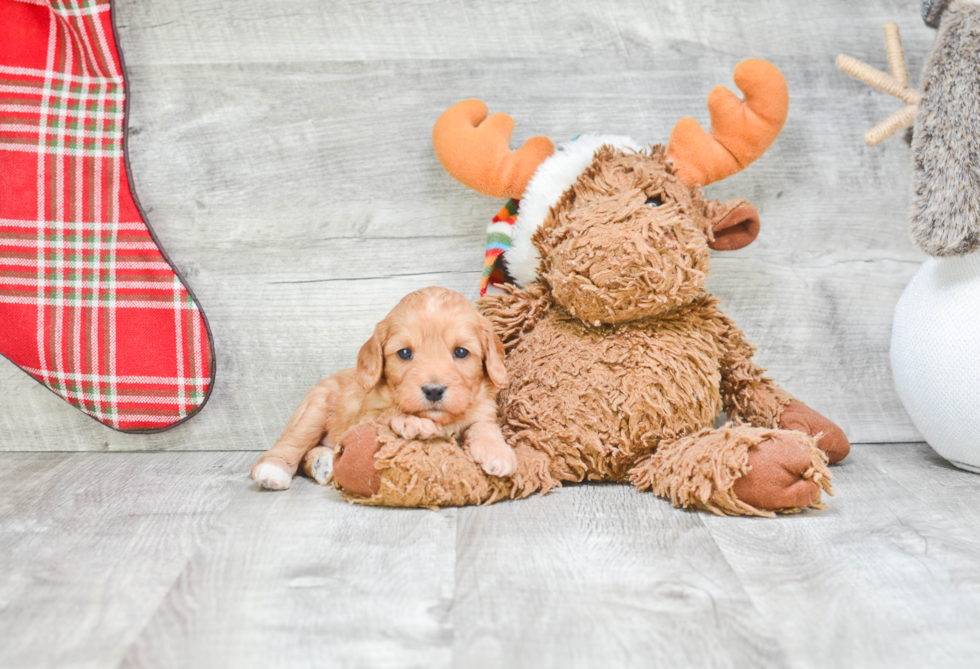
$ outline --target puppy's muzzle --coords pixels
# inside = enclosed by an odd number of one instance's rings
[[[422,393],[428,401],[434,403],[440,401],[443,397],[446,390],[446,386],[441,384],[427,384],[422,386]]]

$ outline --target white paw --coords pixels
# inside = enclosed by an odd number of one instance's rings
[[[271,490],[284,490],[290,487],[292,478],[289,474],[279,467],[270,463],[263,463],[257,467],[253,473],[253,478],[264,488]]]
[[[409,415],[399,415],[393,417],[390,422],[390,426],[393,432],[406,439],[418,439],[425,440],[430,439],[440,434],[441,428],[435,424],[432,420]]]
[[[505,477],[513,475],[517,471],[518,463],[514,450],[501,439],[468,439],[467,444],[471,457],[483,468],[486,473],[494,476]]]
[[[333,451],[329,449],[326,453],[322,454],[315,459],[312,466],[312,471],[314,479],[321,485],[325,485],[332,473],[333,461]]]
[[[506,477],[513,475],[517,470],[517,457],[511,449],[510,451],[494,456],[483,462],[481,464],[485,472],[493,476]]]

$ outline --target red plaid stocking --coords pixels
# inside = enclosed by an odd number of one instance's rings
[[[144,221],[129,181],[125,154],[126,88],[108,0],[0,0],[0,353],[71,404],[110,427],[133,432],[159,430],[185,420],[205,403],[213,382],[214,358],[206,321],[195,300],[160,249]]]

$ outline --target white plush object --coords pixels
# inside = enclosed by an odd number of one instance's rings
[[[503,253],[504,262],[511,276],[522,286],[535,280],[540,257],[537,249],[531,241],[532,236],[544,221],[550,210],[592,162],[595,152],[604,145],[639,151],[642,147],[628,136],[584,134],[558,146],[556,151],[539,166],[522,195],[516,220],[513,226],[511,248]]]
[[[890,356],[896,390],[914,424],[925,439],[938,453],[958,467],[980,473],[980,251],[966,256],[928,259],[917,272],[897,304],[894,316]]]

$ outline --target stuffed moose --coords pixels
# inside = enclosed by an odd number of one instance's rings
[[[396,506],[442,506],[486,503],[548,491],[564,482],[621,481],[670,499],[676,506],[708,509],[719,514],[771,516],[773,512],[821,506],[821,490],[831,491],[827,463],[844,459],[850,447],[841,428],[776,386],[752,360],[753,348],[704,287],[710,251],[746,247],[759,233],[759,214],[745,200],[722,202],[704,199],[701,187],[741,171],[765,151],[781,131],[789,107],[786,83],[778,69],[763,60],[746,60],[736,67],[733,79],[745,95],[744,102],[720,85],[708,97],[712,131],[709,136],[692,118],[681,119],[666,145],[643,148],[628,137],[584,135],[556,149],[546,137],[531,138],[517,152],[508,150],[514,121],[504,113],[487,117],[487,107],[478,100],[464,100],[445,111],[434,126],[433,141],[438,158],[451,176],[484,195],[519,199],[510,245],[501,255],[504,270],[523,288],[510,284],[478,303],[505,345],[509,383],[500,393],[500,426],[518,458],[518,473],[506,478],[489,476],[453,440],[405,441],[377,424],[353,428],[335,450],[334,481],[357,502]],[[733,422],[713,428],[721,408]]]

